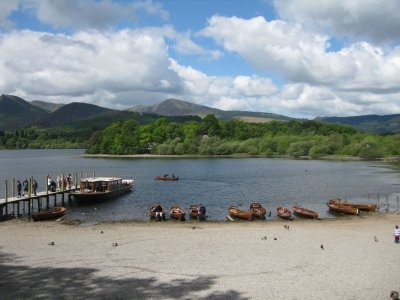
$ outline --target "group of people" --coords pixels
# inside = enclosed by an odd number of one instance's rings
[[[58,175],[55,182],[51,177],[52,176],[48,176],[48,190],[52,192],[54,192],[59,191],[63,189],[63,183],[64,183],[64,188],[69,189],[72,187],[73,180],[71,174],[67,174],[69,175],[65,177],[63,175],[59,176]],[[63,182],[63,178],[64,178],[64,182]]]
[[[17,180],[17,197],[19,198],[25,196],[29,194],[29,182],[27,178],[22,182],[22,184],[20,180]],[[38,185],[37,181],[34,178],[32,181],[32,190],[34,195],[36,196]]]

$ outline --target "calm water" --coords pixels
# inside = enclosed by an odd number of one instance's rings
[[[69,211],[69,218],[82,220],[87,224],[103,221],[122,220],[148,220],[147,212],[150,205],[159,202],[167,208],[176,203],[186,208],[193,203],[201,202],[205,205],[211,220],[223,220],[230,205],[239,205],[247,209],[250,203],[256,201],[262,202],[267,208],[273,210],[272,218],[276,217],[274,212],[277,206],[290,206],[297,204],[318,210],[322,217],[332,217],[327,210],[326,203],[328,199],[339,197],[355,201],[367,201],[368,193],[372,194],[375,200],[377,194],[389,195],[391,207],[395,208],[396,196],[399,191],[400,173],[396,165],[380,162],[339,162],[325,161],[253,158],[185,159],[144,159],[84,158],[80,156],[83,150],[18,150],[8,151],[2,150],[0,154],[0,196],[4,197],[4,179],[35,177],[39,183],[39,190],[44,190],[45,179],[48,174],[54,178],[61,173],[83,172],[90,176],[95,169],[96,175],[133,176],[135,180],[135,189],[130,193],[110,201],[93,205],[73,204]],[[153,181],[154,176],[168,174],[179,176],[180,180],[176,182]]]

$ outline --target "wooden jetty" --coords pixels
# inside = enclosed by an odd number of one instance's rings
[[[0,200],[0,219],[10,217],[8,216],[18,217],[24,214],[28,214],[30,218],[35,208],[39,212],[44,209],[47,210],[54,206],[65,206],[66,202],[66,194],[68,202],[71,202],[69,192],[79,189],[79,185],[73,184],[77,182],[77,176],[74,172],[71,185],[66,184],[64,175],[61,176],[61,186],[54,191],[49,189],[48,182],[49,177],[47,175],[44,186],[47,188],[43,191],[34,193],[33,184],[33,177],[28,178],[28,192],[20,196],[16,196],[16,182],[15,178],[12,179],[11,184],[5,179],[4,185],[5,189],[4,198]],[[61,203],[57,203],[57,197],[61,195]],[[11,186],[11,194],[9,194],[9,186]]]

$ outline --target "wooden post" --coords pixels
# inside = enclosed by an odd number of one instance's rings
[[[46,195],[48,195],[49,183],[48,185],[49,179],[49,175],[47,175],[45,184],[46,188]]]
[[[397,206],[396,207],[396,211],[399,211],[399,197],[397,194],[396,198]]]
[[[95,178],[95,170],[93,170],[93,178]]]
[[[6,215],[8,215],[8,195],[7,191],[8,193],[7,184],[7,180],[5,180],[5,205]]]
[[[380,209],[380,201],[379,192],[377,195],[377,202],[378,212]]]
[[[13,176],[12,181],[12,197],[15,197],[15,179]]]
[[[387,193],[386,198],[386,209],[385,209],[387,213],[389,210],[389,196]]]

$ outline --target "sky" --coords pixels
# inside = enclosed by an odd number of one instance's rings
[[[137,105],[152,105],[169,98],[174,98],[224,110],[241,110],[273,113],[293,117],[313,119],[318,116],[349,116],[375,114],[382,115],[400,113],[400,0],[318,0],[179,0],[0,0],[0,93],[19,96],[29,101],[36,100],[58,103],[84,102],[121,110]]]

